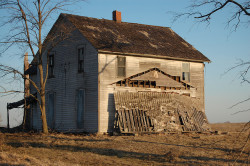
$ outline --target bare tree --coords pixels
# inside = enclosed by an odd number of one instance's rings
[[[250,67],[250,61],[244,61],[240,59],[238,63],[234,66],[227,70],[224,74],[226,74],[233,70],[237,69],[241,70],[239,72],[239,77],[241,80],[242,85],[244,83],[250,84],[249,75],[250,77],[249,73]],[[249,102],[250,101],[250,97],[249,97],[244,100],[238,102],[230,107],[230,109],[242,104],[246,102]],[[250,111],[250,108],[245,109],[240,111],[238,111],[232,114],[233,115],[244,112],[246,112]]]
[[[230,14],[226,15],[228,16],[227,21],[227,27],[232,26],[232,27],[235,32],[238,28],[240,24],[244,24],[248,26],[249,26],[250,22],[250,1],[248,0],[192,0],[191,5],[187,7],[187,12],[181,13],[175,13],[174,16],[174,22],[182,17],[192,18],[199,22],[204,22],[208,24],[209,24],[213,17],[216,17],[216,13],[219,13],[227,9],[230,9]],[[226,73],[227,73],[233,70],[238,69],[240,68],[241,70],[239,74],[240,79],[242,80],[241,83],[250,83],[249,76],[250,65],[250,61],[246,61],[240,60],[240,62],[225,72]],[[244,101],[237,103],[236,104],[231,107],[233,107],[237,105],[250,100],[249,98]]]
[[[193,0],[190,6],[188,6],[188,12],[182,13],[176,13],[174,17],[174,21],[175,21],[181,17],[185,16],[189,18],[191,18],[190,17],[195,19],[199,22],[205,22],[209,24],[213,16],[215,16],[217,13],[222,12],[227,9],[231,9],[230,14],[228,14],[227,22],[227,26],[233,25],[232,26],[235,31],[236,31],[240,24],[240,23],[245,24],[248,26],[250,23],[250,1],[248,0],[197,0]],[[248,20],[246,21],[242,21],[244,17]]]
[[[224,19],[227,19],[227,27],[232,26],[232,27],[235,32],[238,28],[240,24],[246,24],[248,28],[250,21],[250,1],[248,0],[197,0],[193,0],[192,4],[188,7],[189,11],[184,13],[179,13],[175,14],[174,19],[174,21],[178,20],[181,17],[193,18],[197,21],[200,22],[204,22],[208,24],[210,24],[211,18],[217,14],[215,13],[217,13],[221,12],[227,8],[231,10],[229,17]],[[239,63],[229,69],[225,72],[225,74],[231,71],[236,69],[240,69],[239,78],[240,76],[241,82],[242,83],[246,83],[250,84],[249,72],[250,68],[250,61],[246,61],[240,60]],[[248,132],[248,136],[240,150],[242,152],[236,158],[234,162],[234,164],[235,164],[239,157],[244,151],[249,142],[250,135]],[[250,98],[245,99],[245,100],[238,102],[230,107],[231,108],[235,107],[243,103],[248,102],[250,101]],[[242,131],[246,131],[249,130],[249,125],[250,121],[248,122],[247,122]],[[244,109],[246,110],[242,110],[235,113],[233,114],[250,111],[250,109]]]
[[[8,16],[4,18],[1,18],[2,22],[2,27],[5,26],[11,27],[9,30],[9,34],[5,36],[5,39],[0,42],[2,50],[1,51],[1,56],[9,49],[14,46],[20,46],[29,49],[33,57],[37,59],[37,65],[39,78],[39,82],[35,82],[27,77],[25,74],[12,67],[4,65],[0,65],[0,70],[4,73],[0,76],[3,77],[11,73],[13,73],[20,76],[24,79],[28,80],[32,86],[36,89],[38,96],[36,99],[39,105],[41,112],[42,125],[43,133],[48,133],[48,129],[46,117],[45,100],[45,89],[48,76],[48,66],[49,60],[48,55],[52,48],[57,45],[60,41],[65,39],[65,33],[59,37],[60,39],[58,41],[58,36],[54,34],[47,36],[45,40],[43,35],[46,28],[45,24],[51,17],[54,13],[65,9],[66,6],[72,5],[77,2],[82,1],[80,0],[17,0],[1,0],[0,5],[0,11],[8,12]],[[45,68],[43,65],[43,56],[47,56],[47,62]],[[17,92],[14,90],[4,90],[4,93],[11,92]],[[45,49],[47,49],[48,54],[44,55],[44,53]],[[67,26],[62,29],[66,30]]]

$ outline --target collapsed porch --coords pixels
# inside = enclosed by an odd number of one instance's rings
[[[116,115],[115,119],[114,128],[115,132],[128,133],[158,132],[192,132],[190,131],[200,132],[209,131],[210,129],[207,118],[205,114],[201,109],[200,103],[198,99],[186,96],[173,93],[159,92],[117,92],[114,94],[115,102]]]

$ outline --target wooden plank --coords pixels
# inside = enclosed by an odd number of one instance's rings
[[[127,124],[126,121],[124,109],[122,110],[121,111],[122,120],[123,124],[124,132],[128,132]]]
[[[151,131],[151,129],[149,121],[149,115],[148,117],[146,112],[144,112],[146,117],[146,120],[148,131]]]
[[[124,130],[122,119],[121,112],[121,110],[118,110],[118,125],[119,123],[120,132],[123,132]]]
[[[140,117],[142,129],[142,132],[146,131],[145,130],[145,128],[143,116],[143,110],[138,111],[140,112]]]
[[[137,121],[139,129],[138,132],[142,132],[143,131],[142,128],[140,114],[140,110],[138,108],[136,112],[137,116]]]
[[[141,119],[140,110],[138,109],[137,111],[138,119],[139,131],[142,132],[143,131],[143,127],[141,123]]]
[[[200,112],[195,109],[194,110],[194,112],[193,116],[194,120],[196,123],[196,130],[199,131],[204,130],[202,128],[201,117],[199,113]]]
[[[134,109],[132,112],[133,114],[135,126],[135,131],[138,132],[139,131],[139,127],[137,118],[137,114],[136,111],[138,110]]]
[[[117,110],[118,117],[117,121],[118,120],[119,129],[120,128],[122,127],[120,123],[122,123],[120,117],[121,117],[120,114],[120,110]],[[122,129],[120,129],[120,130],[121,130]]]
[[[202,124],[203,118],[203,116],[202,118],[201,112],[197,112],[197,119],[196,119],[200,127],[201,125],[202,127],[203,122]]]
[[[145,128],[144,119],[143,114],[143,110],[140,110],[140,115],[142,127],[142,131],[145,132],[146,131]]]
[[[201,121],[201,125],[203,125],[205,117],[204,113],[200,111],[201,116],[200,123]]]
[[[123,126],[122,119],[121,115],[118,115],[118,119],[120,131],[121,133],[124,132],[124,127]]]
[[[128,132],[131,132],[132,131],[131,126],[130,122],[131,124],[129,114],[129,110],[124,110],[126,116],[126,120],[128,128]]]
[[[119,115],[118,117],[118,111],[115,111],[115,117],[114,124],[114,128],[116,131],[119,127],[119,123],[118,119]]]
[[[146,120],[145,111],[142,110],[143,122],[145,131],[149,131]]]
[[[133,113],[133,109],[132,108],[129,112],[130,117],[131,127],[132,132],[136,132],[135,129],[134,121],[134,117],[132,111]]]
[[[139,118],[138,109],[134,110],[135,112],[134,113],[136,117],[137,133],[138,132],[140,132],[141,128],[140,124],[139,123]]]

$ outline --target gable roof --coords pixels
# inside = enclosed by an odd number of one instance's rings
[[[200,52],[182,38],[177,34],[170,28],[157,26],[123,22],[119,23],[115,22],[117,21],[103,19],[99,19],[80,16],[68,14],[60,14],[64,17],[69,20],[98,51],[100,51],[127,54],[152,55],[164,58],[194,61],[205,62],[210,62],[210,60]]]

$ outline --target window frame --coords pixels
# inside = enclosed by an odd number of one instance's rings
[[[117,63],[116,67],[117,65],[116,70],[116,76],[119,77],[126,77],[126,67],[127,69],[126,61],[126,57],[124,56],[117,56],[117,58],[116,65]],[[123,68],[124,72],[123,75],[119,75],[119,68]],[[124,64],[120,65],[119,62],[120,59],[124,59]]]
[[[55,71],[54,73],[55,69],[54,71],[55,65],[55,53],[50,53],[48,57],[49,58],[48,63],[48,78],[54,78],[55,76]],[[51,62],[52,59],[52,64]]]
[[[190,73],[190,62],[182,62],[181,71],[181,80],[185,82],[190,82],[191,81],[190,76],[191,76]],[[185,64],[189,65],[187,66],[189,67],[184,67]],[[187,76],[187,80],[186,78]]]
[[[85,45],[81,45],[77,47],[77,59],[78,69],[78,73],[82,73],[86,70],[84,70],[85,64],[84,66],[86,52],[86,48]],[[83,52],[80,56],[79,51],[79,50],[83,50]],[[81,55],[82,55],[82,59],[81,60]]]

